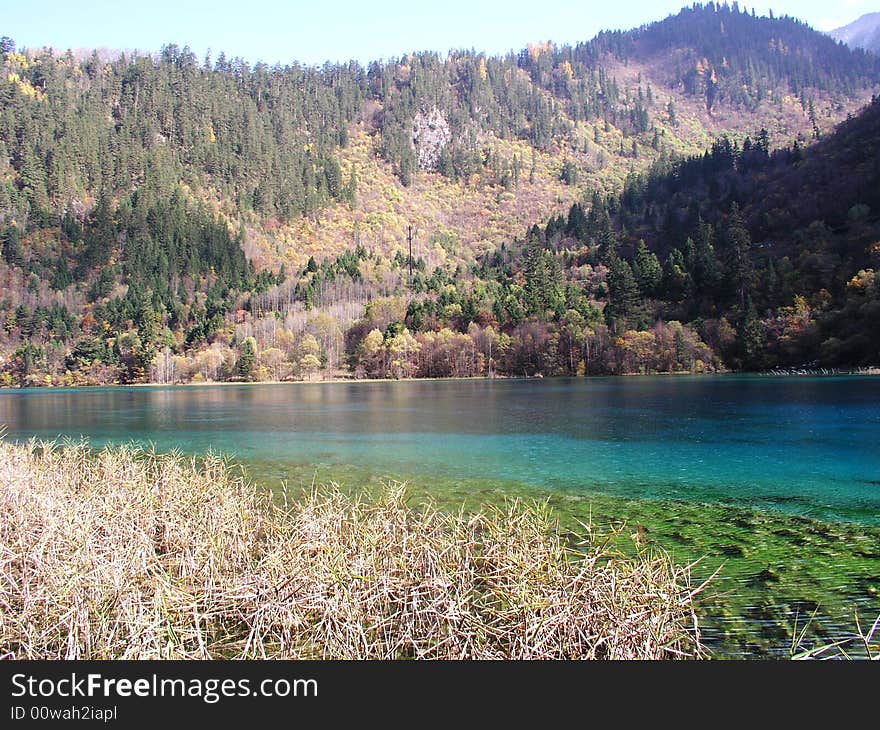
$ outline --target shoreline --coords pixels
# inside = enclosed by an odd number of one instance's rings
[[[782,378],[827,378],[850,377],[880,377],[880,367],[869,367],[861,371],[857,370],[844,372],[814,372],[802,371],[776,372],[772,371],[754,372],[723,370],[707,372],[676,371],[670,372],[630,373],[578,376],[574,375],[534,376],[517,376],[507,375],[459,377],[391,378],[359,378],[335,376],[313,380],[286,380],[234,381],[228,380],[169,383],[112,383],[100,385],[72,385],[58,386],[54,385],[0,386],[0,392],[28,390],[70,390],[108,388],[197,388],[221,386],[301,385],[380,383],[425,382],[460,382],[507,380],[544,380],[618,378],[669,377],[693,376],[700,377],[724,375],[756,376]]]

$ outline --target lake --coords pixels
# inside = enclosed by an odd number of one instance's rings
[[[864,619],[880,612],[880,377],[808,378],[728,375],[619,378],[378,382],[0,391],[0,418],[9,438],[85,436],[94,444],[133,441],[191,453],[218,450],[244,463],[255,480],[274,488],[335,480],[349,486],[374,485],[384,479],[407,480],[415,490],[452,506],[498,501],[506,495],[548,498],[568,525],[585,519],[643,525],[653,541],[681,560],[704,559],[694,570],[698,576],[722,569],[716,592],[726,594],[706,602],[707,641],[722,655],[784,654],[789,650],[795,622],[816,611],[809,635],[824,639],[851,628],[857,607]]]

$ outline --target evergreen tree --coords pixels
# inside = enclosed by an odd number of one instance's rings
[[[641,301],[638,284],[633,274],[632,268],[627,261],[615,255],[610,262],[608,277],[608,303],[605,310],[606,323],[616,332],[621,333],[635,323],[640,307]]]
[[[746,303],[746,298],[753,281],[754,270],[751,258],[751,237],[746,227],[738,205],[733,202],[726,224],[724,232],[724,240],[726,263],[726,270],[729,288],[740,301],[741,306],[745,311]]]
[[[697,238],[694,248],[693,276],[696,287],[701,294],[713,296],[722,278],[722,274],[713,244],[714,232],[711,225],[700,221],[697,228]]]
[[[656,255],[647,249],[644,240],[640,240],[637,249],[632,266],[632,271],[643,297],[653,297],[662,279],[662,267]]]
[[[246,337],[242,344],[241,353],[237,362],[236,367],[238,373],[242,378],[249,379],[253,378],[253,368],[255,363],[257,347],[254,337]]]
[[[754,305],[749,297],[746,307],[746,313],[740,329],[740,346],[742,353],[742,367],[747,370],[761,370],[764,366],[766,343],[766,331],[764,325],[758,317]]]
[[[524,303],[527,314],[544,319],[558,315],[565,301],[562,270],[555,256],[542,245],[540,235],[531,233],[523,267],[526,280],[524,291]]]

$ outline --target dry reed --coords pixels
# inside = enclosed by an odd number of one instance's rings
[[[401,485],[391,485],[375,499],[346,495],[333,486],[317,489],[288,504],[279,504],[216,456],[195,460],[119,446],[93,452],[84,444],[30,443],[22,446],[0,441],[0,657],[28,659],[368,658],[525,659],[569,658],[658,659],[702,656],[689,573],[658,551],[627,559],[589,541],[575,548],[562,536],[546,506],[513,502],[475,514],[447,514],[428,504],[410,509]]]

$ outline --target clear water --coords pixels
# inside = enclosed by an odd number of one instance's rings
[[[514,481],[546,489],[605,491],[629,497],[722,501],[757,507],[773,506],[803,515],[877,523],[880,512],[880,378],[810,379],[724,376],[595,379],[463,381],[153,388],[5,391],[0,394],[0,421],[12,436],[88,436],[94,444],[125,440],[155,443],[159,448],[198,452],[212,448],[246,461],[359,466],[397,478],[443,475],[460,479],[475,478]]]
[[[718,604],[728,623],[716,631],[718,644],[750,654],[790,639],[792,615],[818,606],[833,618],[817,624],[819,636],[834,635],[857,607],[880,614],[876,593],[880,578],[880,378],[780,378],[757,376],[673,377],[311,384],[0,391],[0,420],[10,438],[85,436],[96,446],[111,442],[134,441],[194,453],[216,449],[248,464],[257,479],[269,485],[331,479],[365,484],[384,478],[406,480],[446,502],[493,500],[506,493],[549,496],[566,516],[581,519],[585,513],[646,524],[659,545],[686,559],[709,556],[705,570],[721,566],[729,595]]]

